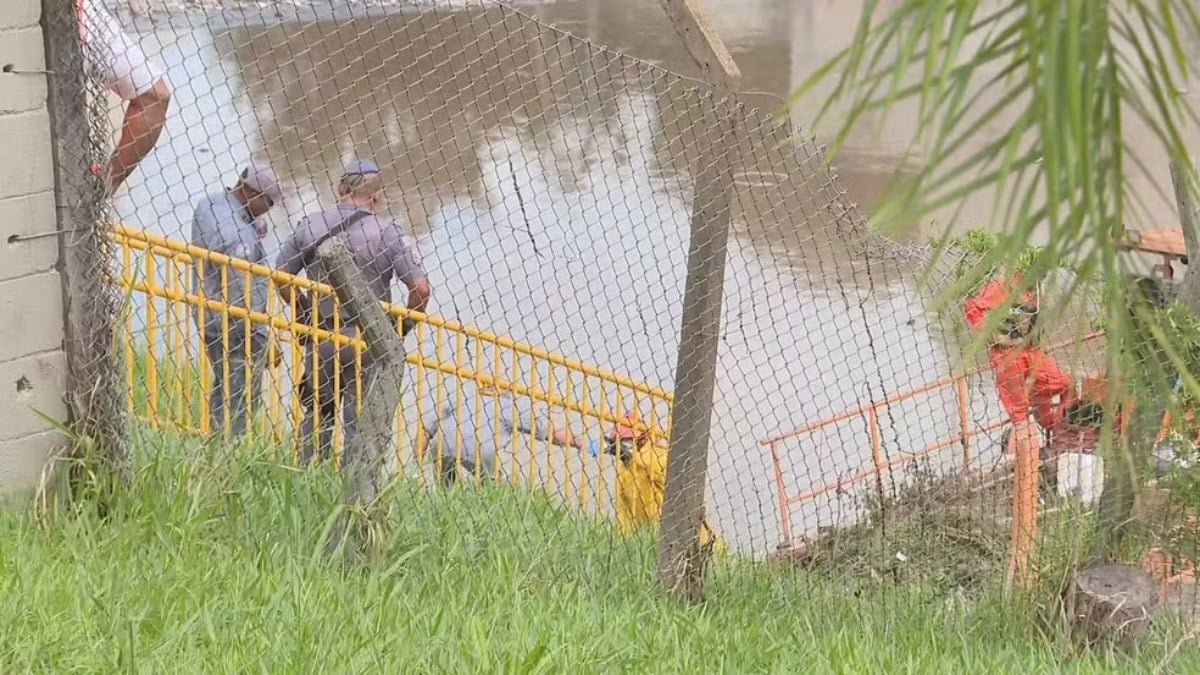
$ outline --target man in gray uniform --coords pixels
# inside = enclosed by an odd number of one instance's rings
[[[573,433],[566,425],[555,425],[547,405],[533,401],[529,396],[514,397],[509,391],[498,391],[492,386],[480,386],[470,380],[447,379],[442,408],[429,410],[423,417],[424,439],[419,439],[418,456],[424,456],[430,447],[441,453],[440,481],[448,487],[460,479],[458,467],[468,476],[489,479],[500,473],[502,465],[514,466],[517,457],[512,456],[513,441],[520,437],[528,437],[560,447],[571,447],[581,450],[587,449],[594,458],[600,454],[600,442]]]
[[[331,237],[342,237],[374,295],[381,301],[392,302],[391,286],[394,279],[408,288],[407,308],[424,313],[431,294],[425,271],[415,253],[405,241],[400,224],[376,213],[383,196],[383,186],[378,167],[371,162],[355,161],[346,166],[338,186],[339,203],[334,208],[305,217],[282,247],[275,266],[283,271],[295,275],[307,269],[313,275],[317,247]],[[329,340],[317,343],[317,368],[314,379],[312,353],[304,359],[306,371],[300,383],[299,393],[305,416],[302,427],[302,463],[310,462],[316,453],[326,457],[332,443],[333,427],[338,412],[335,406],[334,369],[340,367],[339,377],[345,447],[349,447],[356,428],[356,375],[366,383],[371,359],[366,351],[359,356],[362,370],[356,373],[356,355],[353,346],[338,348]],[[312,301],[292,287],[281,285],[280,292],[288,305],[295,299],[298,313],[307,314]],[[316,308],[320,328],[332,330],[333,298],[323,297]],[[341,325],[340,333],[354,336],[354,325]],[[411,327],[411,321],[404,321],[404,335]],[[319,424],[314,424],[314,413],[319,413]]]
[[[261,383],[268,335],[266,326],[230,317],[227,328],[223,312],[206,309],[195,312],[213,374],[213,387],[210,393],[210,430],[235,437],[243,435],[261,397]],[[193,217],[192,245],[257,264],[266,264],[262,241],[267,225],[260,219],[275,205],[283,200],[278,179],[267,163],[253,160],[243,171],[234,187],[207,195],[196,204]],[[205,298],[256,312],[266,312],[268,280],[254,275],[247,289],[245,272],[204,261],[203,276],[195,280]]]

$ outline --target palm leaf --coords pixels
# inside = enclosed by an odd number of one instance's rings
[[[967,270],[954,292],[974,286],[997,267],[1014,266],[1036,233],[1045,233],[1046,243],[1029,264],[1041,270],[1069,261],[1079,273],[1066,290],[1068,299],[1086,292],[1105,309],[1112,380],[1124,383],[1136,378],[1145,365],[1130,362],[1125,345],[1136,319],[1123,310],[1125,264],[1114,241],[1127,226],[1139,226],[1147,215],[1146,195],[1133,194],[1130,179],[1136,170],[1150,175],[1143,153],[1155,149],[1180,160],[1191,156],[1181,129],[1200,120],[1184,98],[1184,83],[1194,81],[1195,69],[1184,45],[1200,36],[1200,10],[1193,0],[1070,0],[1066,2],[1038,0],[900,0],[885,7],[875,0],[867,0],[850,45],[806,79],[788,102],[811,95],[816,86],[834,79],[832,90],[818,107],[814,127],[833,121],[828,160],[832,160],[871,112],[883,119],[900,104],[917,106],[918,133],[913,145],[923,153],[923,165],[907,182],[888,192],[872,217],[872,225],[885,231],[924,222],[940,210],[961,205],[974,195],[994,190],[993,225],[999,231],[996,246]],[[1200,375],[1178,343],[1178,332],[1143,331],[1164,342],[1165,351],[1194,397],[1200,398]],[[1144,125],[1160,148],[1131,147],[1123,135],[1131,120]],[[935,249],[926,280],[946,246]],[[1192,312],[1200,312],[1199,292]]]

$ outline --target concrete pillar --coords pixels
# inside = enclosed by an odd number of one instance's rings
[[[0,4],[0,71],[0,495],[9,496],[35,487],[49,453],[66,440],[37,413],[65,421],[66,362],[63,347],[64,329],[61,279],[56,268],[59,254],[55,205],[51,126],[47,102],[47,77],[45,71],[45,47],[40,24],[41,0],[3,0]]]

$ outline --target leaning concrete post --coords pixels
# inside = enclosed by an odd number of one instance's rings
[[[344,477],[346,509],[371,507],[378,497],[382,465],[393,440],[393,423],[399,399],[406,355],[402,339],[396,332],[393,324],[372,292],[344,242],[335,236],[321,244],[316,251],[317,258],[340,303],[346,322],[355,322],[362,331],[372,363],[363,387],[362,411],[358,420],[358,432],[343,454],[342,472]],[[348,530],[349,512],[344,512],[336,524],[326,544],[326,556],[332,556],[342,546]]]
[[[79,39],[79,18],[72,0],[46,0],[42,5],[49,89],[48,106],[53,124],[55,183],[60,255],[57,268],[61,277],[64,324],[62,344],[66,357],[66,399],[72,436],[79,441],[70,451],[78,455],[90,445],[116,478],[127,478],[132,470],[126,436],[123,386],[117,360],[123,353],[114,347],[114,329],[119,301],[107,267],[110,254],[105,233],[107,199],[102,182],[89,171],[93,163],[107,160],[104,145],[96,140],[92,126],[100,104],[89,101],[87,72]],[[82,474],[72,470],[74,480],[82,480]],[[15,4],[5,0],[6,8]],[[29,4],[23,0],[17,6]]]
[[[672,594],[693,601],[703,596],[705,556],[699,541],[707,482],[707,463],[731,203],[733,191],[733,167],[737,149],[735,105],[721,96],[735,92],[740,82],[740,71],[695,0],[659,0],[704,77],[715,86],[716,99],[701,97],[705,119],[698,161],[694,166],[694,187],[689,252],[668,457],[658,568],[660,581]]]

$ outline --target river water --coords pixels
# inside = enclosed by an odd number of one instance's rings
[[[159,13],[135,22],[137,37],[166,67],[176,95],[163,141],[116,200],[117,214],[128,224],[187,239],[193,200],[230,182],[250,155],[270,158],[284,180],[285,204],[270,214],[269,255],[301,215],[332,203],[331,185],[343,160],[355,155],[376,159],[389,181],[388,212],[408,227],[435,287],[431,310],[668,388],[674,379],[691,205],[689,163],[698,142],[689,83],[655,69],[657,65],[687,74],[694,71],[655,2],[648,0],[519,3],[521,12],[648,62],[631,64],[496,9],[371,10],[370,19],[337,10],[283,9],[249,13]],[[951,359],[925,317],[923,297],[897,260],[865,260],[832,204],[835,193],[806,151],[781,149],[770,132],[743,141],[754,159],[741,166],[729,251],[711,460],[710,509],[716,528],[742,549],[765,553],[780,540],[778,496],[769,451],[759,440],[949,373]],[[857,17],[856,3],[794,0],[710,0],[706,4],[744,73],[748,100],[766,112],[845,42]],[[871,462],[871,439],[864,421],[858,418],[780,446],[785,485],[791,494],[836,480]],[[837,168],[847,198],[869,213],[890,175],[912,164],[903,138],[911,135],[914,112],[903,108],[889,118],[887,133],[853,137]],[[957,406],[950,391],[896,406],[881,420],[884,451],[911,450],[958,431]],[[803,531],[840,522],[857,512],[850,496],[831,493],[792,510],[793,526]],[[971,393],[970,414],[981,423],[997,414],[990,392],[983,385]],[[988,197],[963,206],[963,228],[987,222]],[[994,438],[977,441],[975,462],[988,462],[997,455]],[[1157,208],[1149,195],[1152,216],[1172,223],[1166,200]],[[792,115],[802,128],[812,109],[801,105]],[[921,238],[917,228],[897,238]]]

